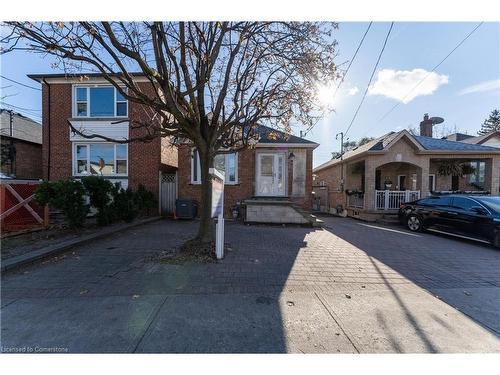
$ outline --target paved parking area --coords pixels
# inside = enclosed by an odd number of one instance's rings
[[[147,261],[148,256],[178,245],[195,234],[196,223],[177,221],[161,221],[145,225],[75,249],[55,259],[5,274],[2,278],[1,342],[4,353],[24,347],[75,352],[431,352],[500,352],[500,251],[488,246],[431,234],[410,233],[399,227],[385,227],[348,219],[326,217],[324,229],[272,226],[249,226],[233,223],[226,224],[226,239],[232,249],[220,263],[174,265]]]

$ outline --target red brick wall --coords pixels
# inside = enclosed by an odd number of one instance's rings
[[[72,146],[70,140],[70,130],[68,121],[72,116],[72,83],[50,84],[50,130],[49,130],[48,101],[48,89],[47,85],[42,85],[43,126],[42,130],[43,144],[42,152],[43,166],[43,177],[53,180],[66,179],[72,177]],[[167,147],[162,150],[160,137],[148,142],[133,142],[129,144],[129,187],[136,188],[141,183],[158,198],[159,188],[159,173],[161,162],[175,167],[177,163],[177,148]],[[132,122],[138,120],[147,121],[153,118],[153,113],[142,105],[130,101],[129,106],[129,117],[131,121],[130,138],[138,137],[145,134],[145,130],[132,127]],[[143,82],[143,90],[151,95],[154,95],[152,85]],[[49,131],[50,131],[50,175],[48,171],[49,164]]]
[[[254,195],[254,183],[255,155],[253,150],[245,150],[238,153],[238,184],[234,185],[225,185],[225,197],[224,201],[225,215],[229,217],[231,208],[236,202],[250,198]],[[195,199],[201,204],[201,186],[198,184],[191,184],[191,147],[187,145],[180,145],[178,149],[178,194],[179,198]]]
[[[42,132],[43,144],[42,148],[43,160],[43,177],[52,180],[66,179],[72,177],[72,152],[71,143],[69,139],[70,133],[69,125],[67,120],[72,117],[72,95],[71,84],[50,84],[50,131],[49,128],[49,105],[48,87],[44,83],[42,86]],[[50,133],[50,151],[49,148],[49,131]],[[50,161],[50,173],[48,171]]]
[[[13,163],[6,163],[1,165],[1,171],[7,174],[14,174],[19,179],[38,179],[42,178],[42,145],[4,136],[1,140],[2,145],[12,143],[15,149],[15,158]]]
[[[159,174],[161,159],[161,139],[158,137],[149,142],[144,142],[138,141],[129,143],[129,186],[135,190],[139,184],[144,185],[147,189],[155,194],[156,199],[158,199],[159,189]],[[143,137],[146,133],[146,129],[136,128],[133,127],[133,121],[147,121],[153,117],[154,113],[146,107],[134,102],[129,102],[129,115],[130,123],[129,138]],[[150,96],[154,95],[154,89],[149,83],[141,83],[141,89]]]
[[[225,185],[225,195],[224,204],[226,216],[230,216],[230,208],[238,202],[253,197],[255,193],[255,150],[245,150],[238,152],[238,184],[234,185]],[[201,186],[197,184],[191,184],[191,147],[187,145],[180,145],[178,149],[178,180],[179,198],[194,199],[201,203]],[[312,206],[311,191],[312,193],[312,150],[307,150],[307,156],[306,163],[307,167],[306,188],[306,194],[304,198],[293,198],[293,201],[302,206],[306,209],[310,210]],[[291,169],[289,169],[289,176],[291,176]]]

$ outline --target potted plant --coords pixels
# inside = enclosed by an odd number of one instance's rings
[[[389,190],[392,186],[393,183],[392,182],[390,179],[386,179],[384,183],[386,191],[387,190]]]

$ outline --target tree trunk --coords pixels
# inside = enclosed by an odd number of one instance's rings
[[[212,194],[211,189],[211,179],[209,173],[209,169],[213,164],[213,158],[210,158],[208,151],[204,151],[198,150],[200,159],[201,177],[201,194],[200,217],[200,222],[198,232],[196,239],[201,242],[209,242],[213,240],[213,221],[211,217]]]

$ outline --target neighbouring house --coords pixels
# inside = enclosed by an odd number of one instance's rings
[[[312,201],[312,163],[313,151],[318,145],[317,143],[264,126],[259,124],[255,129],[260,138],[255,147],[238,152],[218,155],[214,163],[217,169],[224,170],[225,176],[224,203],[226,217],[232,216],[232,208],[236,206],[241,208],[241,212],[247,222],[276,223],[295,223],[299,224],[316,223],[316,219],[310,216]],[[179,144],[179,182],[179,197],[200,201],[201,193],[201,184],[199,156],[192,144],[188,143]]]
[[[18,179],[42,179],[42,126],[33,120],[21,114],[11,110],[4,109],[0,109],[1,167],[0,172],[5,176]]]
[[[432,138],[432,122],[426,114],[420,125],[420,136],[413,135],[407,131],[390,132],[344,154],[342,158],[331,160],[313,169],[314,177],[315,207],[323,211],[336,212],[338,205],[347,209],[348,215],[369,220],[378,218],[381,214],[395,212],[401,203],[429,195],[433,192],[458,191],[484,191],[499,196],[500,180],[500,148],[468,142]],[[465,173],[453,173],[448,171],[457,170],[457,165]]]
[[[461,140],[461,142],[473,144],[478,144],[486,146],[490,146],[500,148],[500,131],[492,131],[492,132],[479,136],[465,138],[465,139]]]
[[[42,84],[42,106],[43,140],[42,150],[43,170],[43,178],[50,180],[77,179],[87,175],[100,175],[114,182],[119,182],[123,188],[137,188],[140,183],[157,197],[162,214],[173,210],[175,199],[175,179],[177,168],[177,148],[171,145],[169,138],[156,138],[147,143],[141,142],[121,143],[106,141],[98,137],[88,138],[72,131],[70,124],[80,132],[86,135],[98,134],[113,140],[127,140],[143,136],[146,130],[132,125],[142,122],[154,121],[154,117],[147,108],[134,102],[129,102],[108,82],[99,74],[81,74],[77,75],[57,74],[35,74],[27,76]],[[142,74],[131,74],[144,93],[153,95],[154,87]]]

